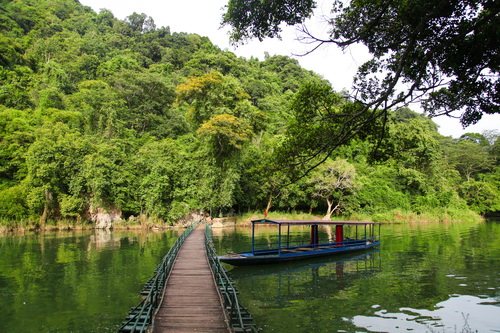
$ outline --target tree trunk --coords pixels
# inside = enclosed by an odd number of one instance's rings
[[[323,220],[329,220],[331,219],[331,215],[339,208],[340,204],[340,201],[334,208],[333,205],[333,200],[330,200],[328,197],[327,200],[327,206],[328,206],[326,215],[323,218]]]
[[[264,211],[264,217],[267,217],[270,210],[272,206],[272,194],[270,194],[268,200],[267,205]]]
[[[46,223],[48,217],[49,209],[49,202],[51,198],[51,195],[49,191],[47,190],[45,190],[44,194],[45,200],[44,205],[44,209],[42,214],[40,217],[40,228],[43,229]]]
[[[332,208],[333,204],[333,199],[332,201],[328,198],[326,199],[327,203],[327,211],[324,217],[323,216],[323,220],[330,220],[333,212]]]

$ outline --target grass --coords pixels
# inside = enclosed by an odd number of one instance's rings
[[[395,210],[382,213],[367,214],[359,213],[352,214],[348,216],[333,216],[331,220],[370,221],[384,223],[443,223],[466,222],[480,222],[484,219],[478,214],[469,210],[451,209],[431,209],[422,213],[411,212],[399,210]],[[311,214],[300,212],[292,212],[292,213],[276,211],[271,211],[268,216],[269,219],[307,220],[321,220],[324,215]],[[237,224],[249,224],[252,219],[264,218],[262,212],[248,212],[236,217]]]
[[[421,213],[398,210],[394,210],[381,213],[375,213],[370,215],[366,214],[353,214],[348,218],[355,220],[361,220],[378,222],[383,223],[444,223],[467,222],[465,223],[474,222],[480,222],[484,220],[479,214],[469,210],[435,208],[437,209],[430,209]]]
[[[315,220],[322,219],[323,216],[319,215],[310,214],[301,212],[292,212],[292,213],[276,211],[271,211],[266,218],[278,220],[282,219],[293,220]],[[263,212],[248,212],[243,214],[236,217],[236,223],[241,224],[249,224],[251,220],[255,219],[264,218]]]
[[[10,219],[0,218],[0,233],[10,232],[14,231],[19,232],[41,230],[47,231],[51,231],[62,230],[90,229],[94,226],[86,221],[77,221],[72,219],[52,220],[48,220],[43,228],[41,228],[38,218],[30,218],[15,220]]]
[[[333,216],[331,220],[370,221],[384,223],[443,223],[466,222],[480,222],[484,219],[478,214],[469,210],[459,209],[449,209],[437,208],[427,210],[426,212],[420,213],[396,210],[380,213],[368,214],[358,213],[347,216]],[[40,226],[37,218],[13,220],[0,217],[0,233],[15,231],[19,231],[40,230]],[[75,230],[90,229],[94,228],[94,223],[84,220],[52,220],[48,221],[43,229],[47,231],[56,230]],[[113,223],[113,229],[135,229],[161,227],[167,226],[160,221],[155,221],[142,218],[137,218],[132,221],[126,220]],[[303,212],[291,212],[271,211],[267,217],[271,219],[306,220],[321,220],[323,215],[305,213]],[[236,224],[250,224],[250,220],[263,218],[263,212],[255,212],[248,212],[236,217]]]
[[[35,217],[16,220],[0,217],[0,234],[4,233],[13,232],[40,231],[78,230],[90,230],[95,228],[95,223],[91,221],[83,219],[61,219],[57,220],[51,219],[47,221],[45,225],[41,227],[39,222],[39,218]],[[112,222],[112,228],[116,230],[122,230],[157,229],[164,229],[182,225],[182,223],[175,225],[168,224],[159,219],[152,219],[145,216],[140,216],[134,219],[124,219]]]

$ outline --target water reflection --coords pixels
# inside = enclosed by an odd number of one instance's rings
[[[136,305],[140,298],[139,292],[144,284],[152,275],[156,266],[176,240],[177,231],[166,231],[154,233],[141,231],[111,231],[98,230],[94,231],[59,232],[55,233],[33,233],[22,235],[0,235],[0,332],[114,332],[132,306]]]
[[[120,248],[120,241],[121,237],[119,235],[115,238],[115,233],[108,229],[96,229],[90,237],[90,241],[88,247],[88,251],[93,250],[101,250],[106,248],[111,249],[116,249]]]
[[[377,310],[373,316],[354,316],[352,321],[356,326],[364,328],[371,332],[390,332],[405,331],[428,332],[500,332],[500,298],[479,297],[467,295],[452,295],[450,298],[442,302],[437,303],[434,310],[406,308],[399,308],[399,312],[395,313],[391,313],[384,309]]]
[[[471,224],[461,223],[410,225],[387,225],[382,228],[382,240],[380,252],[365,253],[360,257],[333,257],[324,261],[299,261],[295,263],[263,266],[230,268],[230,272],[240,292],[240,297],[264,332],[284,332],[291,333],[314,332],[434,332],[438,333],[459,332],[500,332],[500,269],[500,222]],[[250,228],[229,228],[219,232],[214,239],[218,254],[246,251],[250,245]],[[256,238],[264,244],[274,241],[275,230],[261,228]],[[294,236],[298,239],[309,236],[298,229]],[[328,230],[324,230],[324,236],[328,236]]]
[[[364,253],[306,260],[278,265],[264,265],[249,267],[238,267],[231,270],[231,276],[238,280],[238,284],[245,286],[243,287],[262,291],[266,288],[265,292],[259,292],[260,300],[265,302],[274,301],[273,307],[284,308],[294,305],[295,301],[320,297],[329,297],[340,293],[358,279],[365,278],[381,270],[381,262],[378,250],[374,249]]]

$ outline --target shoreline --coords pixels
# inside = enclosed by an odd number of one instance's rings
[[[139,223],[141,222],[116,221],[109,227],[104,228],[98,227],[92,222],[74,222],[66,220],[64,221],[52,221],[42,227],[37,223],[31,222],[5,221],[5,225],[0,224],[0,235],[7,234],[20,234],[28,232],[45,232],[68,231],[99,230],[143,230],[152,231],[173,229],[186,227],[186,220],[182,220],[173,225],[151,222]],[[479,222],[485,221],[486,218],[478,214],[467,212],[440,212],[440,214],[418,214],[411,212],[392,211],[382,215],[378,214],[368,215],[363,214],[341,217],[343,216],[337,216],[331,219],[334,221],[364,221],[375,222],[383,224],[406,224],[410,225],[434,223],[456,223]],[[225,226],[251,226],[251,220],[263,218],[262,214],[255,212],[251,212],[236,216],[219,218],[207,219],[207,222],[211,224],[218,224],[218,227]],[[315,214],[299,213],[270,212],[268,219],[291,219],[314,220],[320,220],[324,217]]]
[[[80,231],[103,230],[115,231],[138,230],[154,231],[159,230],[167,230],[171,229],[184,228],[183,224],[169,225],[154,225],[150,224],[146,225],[137,224],[121,225],[114,225],[109,228],[97,228],[94,224],[84,225],[71,225],[63,224],[59,225],[47,225],[42,228],[36,225],[16,226],[0,226],[0,235],[32,233],[55,232],[64,232]]]

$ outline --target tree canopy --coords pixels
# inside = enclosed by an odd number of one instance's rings
[[[365,44],[373,58],[361,65],[355,78],[351,97],[367,106],[365,112],[371,112],[376,117],[382,116],[387,110],[419,99],[425,111],[431,116],[460,114],[461,123],[465,126],[476,123],[485,114],[499,113],[500,97],[499,90],[499,52],[500,38],[497,32],[500,21],[498,2],[491,0],[470,1],[396,0],[373,1],[353,0],[344,5],[344,1],[334,0],[332,4],[332,13],[328,20],[331,28],[321,36],[312,35],[305,25],[301,27],[304,40],[313,45],[312,51],[323,44],[333,44],[344,49],[356,43]],[[316,5],[315,1],[291,0],[287,1],[229,0],[222,22],[232,27],[231,38],[237,42],[254,37],[260,39],[279,36],[281,23],[290,25],[301,24],[311,16]]]
[[[194,211],[210,212],[214,215],[268,210],[305,211],[320,214],[368,214],[380,220],[383,214],[429,214],[460,217],[472,210],[479,213],[497,211],[500,205],[499,148],[498,133],[470,133],[459,139],[441,137],[433,121],[406,108],[396,111],[385,111],[385,120],[377,117],[379,109],[366,112],[365,105],[333,90],[330,84],[314,73],[301,68],[297,60],[284,56],[267,56],[264,60],[240,58],[213,45],[207,37],[172,31],[167,27],[157,27],[149,15],[134,13],[124,20],[118,20],[106,9],[97,13],[73,0],[44,0],[40,1],[3,1],[0,15],[0,224],[41,225],[61,220],[85,223],[101,212],[110,212],[125,219],[171,224]],[[288,4],[293,8],[293,1],[262,2],[262,10]],[[308,172],[323,162],[327,162],[314,172]],[[305,1],[299,6],[313,7]]]

